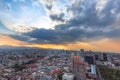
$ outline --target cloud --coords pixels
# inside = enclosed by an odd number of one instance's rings
[[[9,29],[0,21],[0,34],[11,34],[15,33],[15,32]]]
[[[21,46],[28,45],[28,43],[23,42],[10,37],[11,36],[5,35],[0,35],[0,46],[3,45],[8,45],[17,46]]]
[[[50,17],[53,21],[59,21],[64,22],[65,21],[64,16],[66,14],[62,13],[58,15],[56,14],[51,14]]]
[[[67,16],[69,16],[69,13],[67,13],[67,7],[69,3],[67,2],[66,4],[65,1],[53,0],[43,0],[40,2],[44,5],[46,12],[46,13],[51,20],[53,21],[57,21],[64,22],[65,21]],[[63,4],[63,2],[64,2],[64,3]]]
[[[58,29],[54,30],[46,29],[36,29],[30,32],[24,33],[23,34],[18,36],[14,35],[10,36],[12,37],[22,41],[25,41],[31,43],[36,43],[47,44],[45,43],[49,44],[47,43],[52,44],[62,44],[71,43],[75,42],[75,43],[80,41],[83,42],[87,42],[99,40],[105,38],[112,38],[112,39],[116,38],[120,38],[120,29],[114,30],[106,32],[102,31],[98,30],[100,31],[89,31],[82,29],[76,29],[78,28],[74,29],[58,30],[60,29],[56,30]]]
[[[6,9],[9,10],[11,9],[11,6],[8,2],[6,5]]]
[[[71,26],[78,26],[82,25],[90,27],[97,27],[97,28],[101,27],[105,28],[103,27],[107,27],[112,24],[113,24],[116,18],[116,15],[112,14],[111,10],[114,8],[118,11],[116,11],[117,13],[115,14],[120,14],[118,13],[120,9],[119,8],[120,6],[117,6],[116,8],[116,4],[120,3],[120,1],[118,0],[112,1],[114,0],[108,0],[105,6],[103,6],[103,8],[100,13],[98,10],[98,9],[95,8],[99,6],[96,4],[100,3],[99,1],[95,0],[92,1],[92,2],[88,0],[82,0],[84,1],[78,0],[78,2],[73,3],[73,6],[68,10],[72,11],[73,15],[74,15],[73,17],[69,22],[70,25],[71,23]],[[103,0],[99,0],[101,1]]]
[[[2,3],[2,7],[0,4],[0,21],[2,21],[8,28],[17,32],[23,32],[30,31],[27,29],[31,29],[30,27],[40,28],[46,26],[45,28],[50,28],[53,27],[49,25],[50,21],[49,17],[46,16],[45,10],[44,10],[42,5],[37,8],[36,7],[29,4],[26,4],[28,3],[26,0],[26,3],[20,3],[19,2],[15,3],[11,2],[11,3],[6,1],[4,4],[4,2],[0,3],[1,5]],[[5,10],[7,5],[10,5],[11,6],[9,11],[7,10]]]
[[[120,0],[108,0],[105,2],[102,1],[104,0],[92,0],[94,1],[86,0],[75,0],[70,7],[67,8],[69,14],[69,11],[73,16],[66,20],[68,21],[64,22],[64,17],[68,14],[61,10],[60,14],[59,12],[57,13],[54,12],[49,14],[49,16],[52,20],[53,21],[59,21],[63,22],[63,23],[55,25],[55,28],[53,29],[37,29],[37,28],[31,31],[22,33],[21,35],[13,35],[10,37],[16,38],[16,39],[32,43],[52,44],[56,44],[78,42],[88,42],[98,40],[105,38],[113,39],[118,38],[120,38],[120,28],[117,24],[119,21],[117,17],[120,13],[120,4],[119,6]],[[48,4],[49,1],[47,0],[45,0],[44,4]],[[53,8],[52,6],[52,8],[51,11]],[[51,2],[50,4],[52,4]],[[54,3],[54,0],[53,1]]]
[[[46,9],[51,10],[54,4],[57,0],[41,0],[41,2],[45,5]]]
[[[30,38],[28,36],[24,36],[20,34],[16,34],[18,35],[10,35],[10,37],[11,37],[18,40],[22,41],[29,42]]]
[[[40,6],[42,3],[44,6],[47,10],[51,10],[54,4],[57,0],[31,0],[33,5],[38,6]]]

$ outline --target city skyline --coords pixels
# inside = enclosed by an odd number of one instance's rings
[[[65,49],[74,50],[78,50],[82,48],[89,50],[102,51],[120,52],[120,46],[119,48],[120,42],[120,0],[68,0],[0,0],[0,46],[5,45],[18,46],[35,47],[46,48]]]

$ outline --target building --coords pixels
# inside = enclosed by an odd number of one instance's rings
[[[95,56],[95,60],[99,60],[99,55],[96,54]]]
[[[103,60],[105,61],[109,60],[107,58],[107,54],[105,53],[103,53]]]
[[[86,68],[85,63],[81,60],[80,56],[72,56],[73,60],[73,73],[75,76],[75,80],[86,80]]]
[[[64,75],[63,73],[62,80],[74,80],[74,75],[71,73],[65,73]]]
[[[87,53],[83,50],[85,49],[80,49],[80,53],[81,57],[84,57],[86,54]]]
[[[94,65],[94,60],[93,56],[84,56],[85,62],[86,62],[91,65]]]

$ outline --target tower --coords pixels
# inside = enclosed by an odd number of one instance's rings
[[[99,60],[99,56],[96,54],[95,56],[95,60]]]
[[[85,80],[86,78],[86,68],[85,64],[80,58],[80,56],[72,56],[73,62],[73,73],[75,76],[75,80]]]
[[[103,53],[103,60],[106,61],[107,61],[107,54],[105,53]]]

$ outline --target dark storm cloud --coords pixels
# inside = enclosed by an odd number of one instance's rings
[[[81,29],[79,29],[75,28],[77,29],[72,29],[66,30],[68,29],[64,30],[58,30],[42,29],[36,29],[30,32],[26,33],[24,33],[22,37],[16,36],[11,36],[19,40],[28,42],[33,43],[43,43],[41,44],[48,43],[54,44],[67,43],[79,41],[86,41],[97,40],[103,38],[107,38],[105,37],[110,38],[116,38],[120,37],[120,29],[116,29],[112,31],[106,32],[100,30],[96,31],[91,31],[93,32],[89,31],[89,32],[85,30]],[[27,37],[23,37],[25,36],[29,36],[29,38]],[[34,38],[33,40],[30,38]]]
[[[96,9],[97,5],[97,3],[99,3],[99,0],[98,2],[96,1],[95,0],[92,2],[89,0],[85,0],[81,2],[81,0],[75,0],[78,2],[73,3],[73,4],[69,9],[69,11],[73,13],[73,17],[68,20],[67,22],[62,24],[56,25],[54,30],[50,29],[34,29],[33,31],[25,33],[22,34],[23,37],[26,36],[28,36],[28,38],[21,38],[18,40],[21,40],[33,43],[51,43],[56,44],[63,43],[67,43],[79,41],[92,41],[105,38],[112,38],[110,39],[116,38],[120,38],[120,27],[118,26],[115,26],[113,25],[117,19],[117,15],[119,15],[120,13],[120,0],[108,0],[108,1],[102,10]],[[64,17],[65,14],[57,14],[53,15],[50,15],[50,18],[54,21],[64,21],[63,17]],[[35,39],[30,39],[33,38]],[[117,27],[117,29],[115,28]],[[16,38],[15,36],[14,38]]]
[[[50,17],[53,21],[59,21],[64,22],[65,20],[64,19],[64,15],[66,14],[62,13],[60,14],[51,14]]]
[[[63,30],[65,31],[57,30],[43,29],[37,29],[35,30],[31,31],[33,32],[24,33],[25,36],[28,36],[32,38],[36,38],[38,40],[34,40],[33,42],[38,43],[56,43],[54,44],[62,43],[73,42],[78,38],[80,38],[77,36],[80,36],[79,33],[82,33],[83,35],[84,31],[80,30],[82,31],[78,30]]]
[[[116,18],[116,15],[111,13],[111,11],[114,7],[116,10],[116,11],[120,11],[120,6],[115,7],[117,6],[115,5],[120,3],[120,1],[118,0],[114,1],[112,0],[108,0],[108,2],[104,8],[101,12],[98,12],[96,8],[98,2],[92,2],[91,4],[91,1],[87,0],[88,2],[84,2],[87,1],[85,0],[82,2],[79,0],[78,2],[74,3],[70,10],[71,11],[73,12],[73,15],[75,15],[69,22],[70,25],[73,26],[77,26],[84,25],[92,27],[99,27],[97,28],[102,27],[106,27],[112,24],[112,22],[113,24]]]
[[[29,42],[30,38],[28,36],[18,35],[20,34],[16,35],[18,34],[14,35],[10,35],[10,37],[17,39],[17,40]]]

